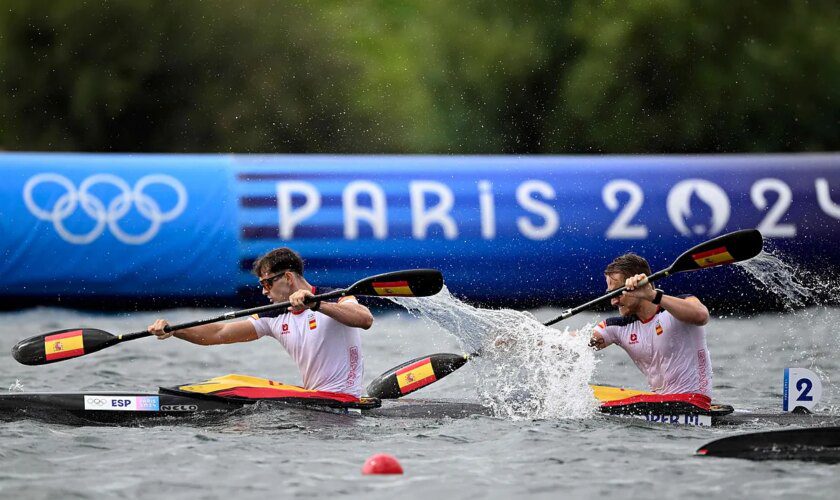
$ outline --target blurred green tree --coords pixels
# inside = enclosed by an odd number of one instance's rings
[[[840,9],[830,1],[700,2],[666,0],[618,1],[424,2],[293,2],[212,0],[200,2],[129,2],[25,1],[9,1],[0,15],[0,147],[13,150],[74,151],[321,153],[630,153],[807,151],[840,149],[836,131],[840,114]]]
[[[664,152],[743,152],[836,150],[840,144],[835,132],[840,118],[840,42],[840,10],[836,3],[781,1],[759,2],[678,2],[667,0],[652,0],[645,2],[577,2],[569,22],[572,35],[585,46],[567,74],[547,127],[547,146],[550,151],[659,153]]]

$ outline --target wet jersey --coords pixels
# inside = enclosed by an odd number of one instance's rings
[[[612,317],[598,324],[594,330],[603,337],[606,345],[617,344],[625,350],[639,369],[646,377],[651,391],[662,394],[700,393],[711,397],[712,377],[711,363],[706,344],[705,327],[687,324],[676,319],[668,312],[660,308],[654,316],[645,322],[635,317]]]
[[[318,311],[305,310],[299,313],[284,312],[274,317],[267,317],[249,318],[256,330],[258,337],[270,336],[279,341],[298,366],[303,380],[303,387],[307,389],[349,394],[358,397],[362,395],[362,388],[364,365],[361,347],[361,329],[345,325]],[[357,302],[353,296],[342,297],[339,302]]]

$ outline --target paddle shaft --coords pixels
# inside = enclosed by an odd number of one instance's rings
[[[12,349],[12,355],[18,362],[28,365],[40,365],[74,358],[95,352],[119,343],[140,338],[151,336],[151,332],[143,331],[117,336],[98,329],[71,328],[31,337],[18,342]],[[423,297],[437,294],[443,287],[443,277],[440,271],[432,269],[413,269],[380,274],[363,279],[346,288],[312,296],[304,300],[308,303],[351,295],[389,297],[397,296]],[[290,300],[223,314],[216,317],[179,324],[165,326],[163,331],[170,332],[274,310],[288,308],[291,304]]]
[[[164,329],[165,332],[172,332],[194,327],[242,317],[269,311],[288,308],[292,303],[288,301],[265,305],[238,311],[229,312],[215,317],[183,323],[176,325],[167,325]],[[310,297],[306,302],[308,303],[340,297],[348,294],[349,289],[342,289]],[[137,339],[153,335],[148,331],[137,332],[118,336],[115,343]]]
[[[570,309],[565,310],[558,316],[544,323],[545,326],[550,326],[588,309],[593,306],[622,294],[628,288],[625,286],[611,291],[601,296],[590,301]],[[653,274],[645,279],[639,282],[637,286],[643,286],[670,275],[673,266]]]

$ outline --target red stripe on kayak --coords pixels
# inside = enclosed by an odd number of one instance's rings
[[[295,391],[271,388],[253,387],[237,387],[212,393],[213,395],[225,397],[235,397],[249,399],[326,399],[344,403],[355,403],[360,401],[358,398],[349,394],[324,391]]]
[[[711,398],[703,394],[697,393],[681,393],[679,394],[651,394],[639,395],[617,400],[602,403],[601,407],[617,407],[640,403],[658,403],[681,402],[688,403],[708,412],[711,408]]]

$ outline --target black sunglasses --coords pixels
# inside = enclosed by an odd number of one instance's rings
[[[288,270],[283,271],[271,276],[259,280],[260,285],[267,291],[271,289],[275,281],[281,278]]]

